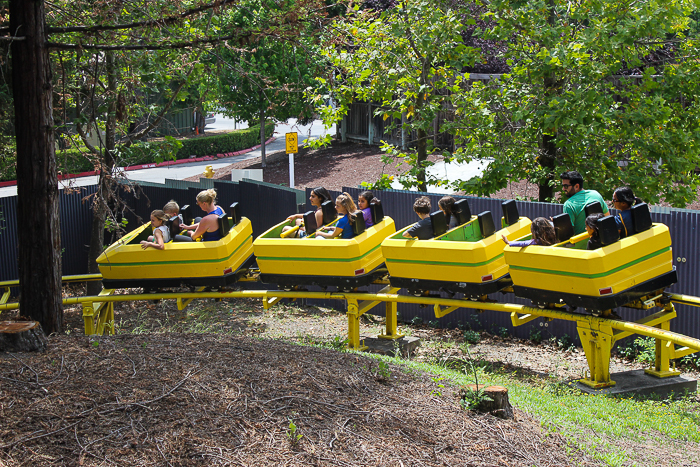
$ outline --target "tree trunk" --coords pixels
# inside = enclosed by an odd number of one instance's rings
[[[418,191],[427,192],[426,175],[425,167],[423,166],[423,162],[427,160],[427,132],[418,128],[417,133],[418,140],[417,145],[417,152],[416,165],[418,169],[417,177],[418,185]]]
[[[540,166],[546,169],[547,177],[545,181],[539,185],[539,192],[538,201],[543,202],[550,202],[554,194],[554,190],[551,182],[554,180],[554,171],[557,151],[556,144],[556,135],[544,134],[542,138],[542,145],[539,160]]]
[[[556,145],[557,131],[555,127],[550,128],[545,128],[542,137],[539,160],[539,165],[544,168],[547,174],[546,180],[539,185],[539,192],[538,201],[543,202],[551,202],[554,194],[552,183],[554,179],[554,169],[556,165],[557,155],[557,149]],[[544,89],[545,95],[550,96],[558,93],[556,79],[556,75],[552,70],[544,79]],[[549,9],[548,24],[555,27],[557,19],[554,0],[548,0],[547,4]]]
[[[94,200],[93,217],[91,227],[90,245],[88,255],[88,273],[100,273],[96,260],[102,252],[104,247],[104,234],[108,204],[112,196],[113,185],[112,172],[114,164],[114,156],[116,127],[117,93],[116,67],[114,60],[114,52],[108,50],[106,54],[107,86],[107,95],[108,109],[105,130],[105,146],[102,151],[102,160],[100,165],[99,188]],[[87,285],[87,295],[98,295],[102,289],[102,281],[89,281]]]
[[[422,128],[417,130],[417,150],[416,159],[418,190],[423,192],[427,192],[426,175],[426,168],[422,165],[427,159],[427,132]],[[428,82],[427,78],[428,74],[430,60],[426,57],[423,62],[421,75],[419,81],[421,87],[426,86]],[[415,113],[418,116],[427,98],[425,92],[419,92],[415,104]],[[419,116],[418,121],[422,120]]]
[[[61,272],[58,188],[54,142],[54,127],[52,115],[52,81],[48,49],[46,43],[44,2],[40,0],[11,0],[9,4],[10,12],[10,29],[12,33],[26,38],[12,42],[12,72],[17,152],[17,178],[18,182],[17,223],[21,232],[18,251],[20,288],[20,308],[23,314],[39,322],[46,334],[63,331],[63,315],[61,291]]]
[[[261,165],[263,168],[266,167],[266,156],[265,139],[266,141],[265,134],[265,113],[264,108],[261,108],[260,117],[260,129],[261,151]]]
[[[42,351],[46,349],[47,343],[47,339],[39,323],[35,321],[4,321],[0,323],[0,351],[16,352],[37,351]]]

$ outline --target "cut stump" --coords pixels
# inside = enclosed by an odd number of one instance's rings
[[[507,388],[500,386],[490,386],[486,387],[472,384],[463,386],[460,392],[460,397],[464,400],[468,402],[474,401],[478,402],[474,409],[480,412],[487,413],[502,419],[512,419],[514,416],[513,409],[509,401],[508,392]],[[481,397],[480,393],[486,397]]]
[[[35,321],[2,321],[0,324],[0,351],[18,352],[21,351],[42,351],[46,349],[47,343],[47,339],[40,324]]]

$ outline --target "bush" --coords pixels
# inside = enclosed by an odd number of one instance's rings
[[[260,130],[259,124],[246,129],[238,130],[225,134],[191,139],[178,139],[167,137],[161,141],[138,142],[128,148],[120,148],[117,157],[120,165],[125,166],[161,162],[165,160],[186,159],[193,155],[199,157],[239,151],[259,144]],[[95,170],[95,156],[89,153],[86,148],[73,148],[56,151],[58,171],[63,174],[75,174]],[[16,155],[3,154],[0,158],[0,181],[16,180]],[[265,131],[266,139],[273,135],[275,125],[271,121],[265,124]]]

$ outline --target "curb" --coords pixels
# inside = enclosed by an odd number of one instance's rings
[[[260,148],[262,145],[259,144],[250,148],[234,152],[231,152],[214,155],[209,155],[195,158],[181,159],[173,161],[166,161],[159,163],[153,163],[143,164],[125,167],[121,170],[128,171],[184,164],[188,163],[210,161],[237,156],[243,154],[248,153]],[[58,180],[63,180],[98,175],[100,171],[89,171],[76,174],[58,174]],[[0,188],[9,186],[13,186],[17,184],[16,180],[0,182]],[[265,146],[278,138],[274,136],[265,141]]]

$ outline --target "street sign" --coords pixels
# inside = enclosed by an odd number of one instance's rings
[[[286,153],[290,154],[294,154],[298,153],[298,136],[296,132],[292,132],[290,133],[286,133]]]

